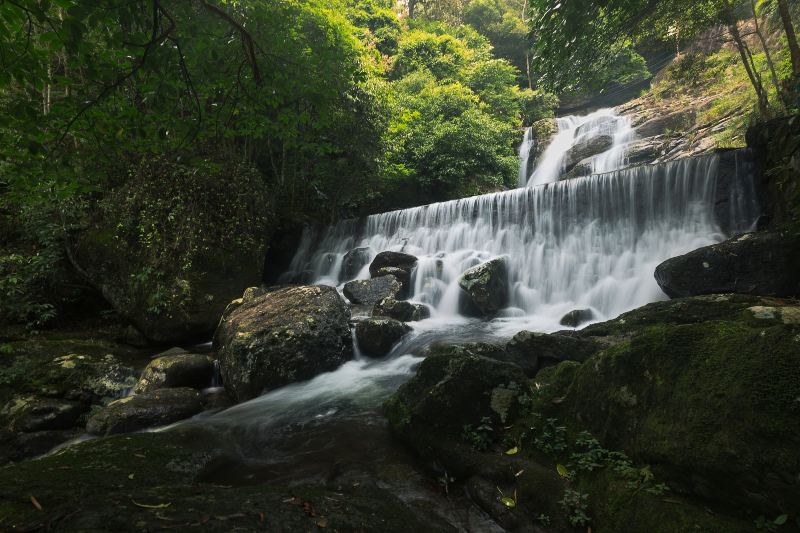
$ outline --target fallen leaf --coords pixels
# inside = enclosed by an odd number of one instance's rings
[[[265,519],[265,515],[263,512],[259,512],[258,514],[259,518],[259,523],[262,524],[264,523]]]
[[[561,477],[567,477],[569,476],[569,472],[567,468],[563,465],[557,462],[556,469],[558,473]]]
[[[519,448],[515,446],[509,449],[504,453],[507,455],[513,455],[518,453],[519,452]]]
[[[551,403],[554,404],[558,404],[562,403],[565,399],[565,397],[559,397],[551,400]]]
[[[38,511],[42,511],[43,509],[41,505],[37,499],[32,495],[30,496],[30,500],[33,505]]]
[[[131,500],[133,504],[139,507],[149,509],[161,509],[169,507],[171,504],[171,502],[156,504],[143,504],[139,503],[134,500]]]
[[[145,458],[147,457],[143,454],[136,453],[132,454],[136,457],[141,458]]]
[[[328,526],[328,522],[326,518],[321,518],[317,520],[316,525],[321,528],[325,528]]]
[[[511,498],[506,496],[502,496],[500,500],[506,507],[510,508],[514,508],[516,507],[516,503],[513,498]]]
[[[518,477],[524,473],[524,469],[522,470],[521,470],[516,473],[515,472],[515,477]]]
[[[128,479],[131,480],[133,480],[135,475],[136,474],[132,473],[128,475]]]

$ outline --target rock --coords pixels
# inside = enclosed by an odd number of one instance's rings
[[[340,281],[345,281],[354,279],[365,266],[369,264],[370,254],[370,247],[360,247],[349,251],[345,254],[342,260]]]
[[[207,356],[198,354],[180,354],[178,355],[169,355],[155,358],[148,365],[143,372],[135,389],[137,394],[163,388],[186,387],[201,389],[210,386],[213,373],[213,365]]]
[[[636,133],[641,137],[652,137],[672,132],[678,132],[684,130],[694,122],[695,113],[692,109],[685,111],[678,111],[664,115],[654,117],[641,124],[635,128]]]
[[[564,173],[569,173],[573,167],[583,160],[587,159],[604,152],[611,148],[613,144],[613,137],[610,135],[599,135],[578,143],[568,150],[564,156],[563,164],[564,166]]]
[[[388,317],[402,322],[419,321],[430,317],[430,311],[428,307],[422,304],[411,303],[406,301],[399,301],[392,298],[385,298],[376,304],[373,310],[373,316],[378,317]]]
[[[535,376],[540,369],[557,364],[563,361],[572,361],[583,362],[600,350],[602,346],[591,340],[559,334],[548,334],[523,331],[516,334],[506,345],[507,360],[518,365],[530,376]]]
[[[593,167],[591,162],[591,158],[582,160],[578,163],[567,173],[563,175],[559,178],[559,181],[589,176],[591,174]]]
[[[506,305],[508,298],[508,277],[506,264],[504,258],[496,258],[471,268],[462,274],[459,280],[459,285],[469,296],[471,301],[480,313],[486,317],[491,317]]]
[[[631,165],[652,164],[655,160],[659,158],[666,149],[669,143],[661,136],[645,138],[629,143],[625,148],[625,157],[627,165]]]
[[[57,446],[76,438],[84,432],[75,429],[67,430],[45,430],[26,433],[16,433],[9,430],[0,429],[0,466],[45,454]]]
[[[254,167],[234,161],[215,161],[216,164],[191,167],[162,158],[155,160],[144,159],[122,185],[109,192],[93,212],[93,219],[77,237],[75,248],[70,258],[121,316],[129,320],[149,340],[161,343],[192,340],[213,332],[226,305],[247,287],[261,281],[266,246],[272,230],[263,207],[269,202],[267,189],[259,173]],[[149,228],[145,236],[135,228]]]
[[[0,469],[0,499],[3,503],[3,530],[22,531],[50,516],[59,517],[57,529],[67,531],[152,531],[164,529],[165,521],[183,531],[187,524],[200,524],[203,531],[308,531],[320,529],[330,531],[457,531],[431,512],[424,513],[399,498],[389,489],[362,482],[340,486],[298,481],[281,485],[260,480],[246,485],[204,481],[209,474],[227,467],[244,468],[229,443],[212,432],[191,427],[165,432],[127,434],[89,440],[70,447],[62,452],[36,461],[26,461],[9,468]],[[40,512],[31,504],[32,494],[45,510]],[[163,505],[161,509],[146,509],[145,505]]]
[[[381,300],[388,297],[395,298],[401,293],[402,285],[394,275],[389,274],[367,280],[356,280],[346,283],[343,288],[344,295],[354,304],[372,306]]]
[[[594,314],[592,310],[587,308],[588,309],[576,309],[569,312],[562,317],[559,323],[561,325],[575,328],[593,319],[594,318]]]
[[[389,353],[392,347],[407,333],[412,330],[409,326],[397,320],[389,318],[373,318],[360,321],[356,324],[355,333],[359,348],[366,354],[375,357],[381,357]]]
[[[223,388],[219,387],[214,389],[203,392],[201,400],[205,410],[217,409],[221,410],[233,406],[235,402],[227,393]]]
[[[619,119],[613,116],[605,115],[607,116],[600,116],[583,124],[576,129],[575,133],[575,137],[579,137],[584,136],[594,130],[600,134],[607,135],[613,135],[616,129],[617,125]]]
[[[371,263],[369,269],[370,274],[373,278],[388,275],[394,275],[402,285],[402,296],[406,298],[411,288],[411,276],[417,262],[417,258],[412,255],[399,252],[385,251],[378,254]]]
[[[655,270],[655,278],[662,290],[671,298],[704,294],[725,293],[740,293],[765,296],[796,297],[800,295],[800,235],[787,232],[755,232],[733,238],[718,244],[704,247],[661,263]]]
[[[73,428],[82,414],[88,410],[88,405],[80,402],[49,398],[29,398],[25,399],[19,399],[11,404],[11,408],[9,430],[26,433],[55,430],[67,430]]]
[[[652,465],[655,477],[668,485],[672,494],[683,494],[724,506],[735,514],[775,516],[786,513],[793,516],[800,511],[800,485],[795,474],[800,471],[800,406],[796,397],[800,384],[800,351],[797,346],[800,332],[800,306],[785,300],[734,295],[709,297],[703,296],[662,303],[624,315],[602,327],[626,335],[614,346],[599,352],[583,365],[567,363],[543,370],[536,376],[542,396],[536,399],[542,417],[554,417],[573,428],[579,427],[592,432],[606,449],[622,449],[638,463]]]
[[[462,348],[450,352],[445,347],[423,359],[415,376],[400,387],[384,405],[385,413],[392,429],[400,438],[427,459],[457,459],[456,449],[470,446],[463,438],[464,425],[479,425],[485,417],[493,425],[500,426],[513,418],[519,407],[518,399],[522,392],[528,390],[527,377],[517,366],[483,357]],[[469,466],[463,464],[448,464],[448,473],[459,478]]]
[[[202,405],[199,392],[193,389],[186,387],[182,388],[160,389],[120,399],[110,403],[105,407],[91,415],[87,423],[87,432],[96,435],[106,435],[133,432],[147,428],[167,425],[195,415],[202,410]]]
[[[290,286],[269,292],[253,300],[244,302],[230,312],[220,323],[214,340],[223,381],[226,389],[238,402],[250,399],[266,391],[294,382],[308,379],[320,373],[333,370],[352,357],[352,338],[349,326],[350,314],[346,304],[333,287],[323,286]]]

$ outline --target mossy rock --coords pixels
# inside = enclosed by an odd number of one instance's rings
[[[3,518],[2,527],[11,531],[48,528],[72,531],[152,531],[168,527],[182,530],[200,527],[204,531],[306,531],[320,529],[346,531],[441,531],[441,523],[425,523],[392,494],[376,487],[342,487],[340,491],[308,486],[284,487],[267,485],[225,486],[201,482],[203,474],[230,455],[221,441],[212,434],[201,430],[185,430],[180,432],[134,434],[98,439],[75,445],[49,457],[0,469],[0,514]],[[41,511],[34,506],[32,498],[41,506]]]

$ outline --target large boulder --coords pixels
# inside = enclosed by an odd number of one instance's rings
[[[79,235],[69,256],[77,270],[102,293],[103,297],[150,340],[158,342],[176,342],[195,339],[213,332],[226,305],[245,288],[260,281],[270,227],[265,207],[270,201],[262,178],[254,167],[234,161],[215,161],[204,166],[203,170],[177,162],[158,159],[143,162],[120,187],[111,191],[94,211],[96,215],[86,230]]]
[[[173,388],[156,390],[133,396],[129,396],[112,402],[102,409],[91,415],[87,423],[87,432],[96,435],[106,435],[132,432],[147,428],[167,425],[192,416],[202,410],[201,396],[197,390],[189,388]]]
[[[504,258],[497,258],[471,268],[462,274],[458,281],[460,287],[464,290],[479,313],[486,317],[490,317],[494,315],[508,303],[508,276],[506,264]]]
[[[800,295],[800,235],[788,232],[760,232],[745,234],[718,244],[704,247],[661,263],[655,270],[655,278],[662,290],[671,298],[705,294],[724,293],[738,293],[767,296],[796,297]]]
[[[213,373],[213,364],[205,354],[182,354],[168,355],[155,358],[149,363],[143,372],[135,389],[136,394],[164,388],[183,387],[189,387],[200,389],[210,386]]]
[[[266,391],[294,382],[309,379],[320,373],[333,370],[352,357],[352,338],[349,325],[350,314],[346,304],[333,287],[323,286],[292,286],[277,289],[237,304],[228,311],[221,321],[214,339],[223,381],[230,394],[239,401],[250,399]]]
[[[692,124],[695,118],[695,111],[690,110],[678,111],[653,117],[646,121],[636,127],[636,132],[638,136],[644,138],[682,131]]]
[[[613,137],[610,135],[598,135],[576,144],[565,153],[563,161],[564,172],[569,173],[573,167],[583,160],[587,159],[604,152],[611,148],[613,144]]]
[[[389,297],[393,298],[398,297],[403,287],[396,277],[390,274],[367,280],[356,280],[346,283],[343,288],[344,295],[354,304],[372,306],[382,299]]]
[[[411,280],[412,274],[417,262],[417,258],[412,255],[400,252],[389,251],[379,252],[373,260],[369,267],[370,275],[374,278],[389,275],[393,275],[399,280],[403,287],[401,296],[405,297],[408,296],[411,286]]]
[[[381,357],[389,353],[391,349],[411,328],[402,322],[389,318],[373,318],[360,321],[356,324],[355,333],[359,348],[366,354],[375,357]]]
[[[83,413],[87,411],[89,406],[85,403],[55,398],[19,397],[5,407],[6,414],[11,420],[8,427],[11,431],[28,433],[48,430],[67,430],[74,427]]]
[[[703,296],[653,304],[597,327],[597,331],[618,334],[618,342],[593,356],[584,364],[565,363],[544,370],[537,375],[539,396],[536,400],[542,416],[556,418],[572,428],[588,429],[607,449],[623,449],[634,461],[651,465],[653,474],[667,484],[673,494],[686,495],[725,506],[735,514],[747,509],[754,516],[796,515],[800,510],[800,402],[800,352],[797,341],[800,330],[800,308],[792,301],[736,295]]]
[[[359,247],[349,251],[343,256],[340,274],[340,281],[351,280],[356,277],[363,268],[365,266],[369,263],[370,255],[370,247]]]
[[[401,301],[388,297],[378,302],[374,307],[372,313],[376,317],[388,317],[402,322],[419,321],[430,317],[430,310],[427,306],[406,301]]]
[[[520,396],[528,389],[527,378],[520,368],[512,364],[487,358],[463,348],[451,350],[443,346],[422,361],[415,376],[400,387],[397,391],[384,405],[386,415],[394,432],[424,457],[430,459],[456,458],[458,454],[449,452],[465,446],[464,427],[468,425],[502,425],[518,413]],[[448,474],[459,476],[467,469],[467,464],[448,464]]]

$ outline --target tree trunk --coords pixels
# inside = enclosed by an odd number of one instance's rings
[[[780,15],[785,31],[790,52],[792,65],[792,71],[795,76],[800,75],[800,49],[794,29],[787,0],[778,0],[778,7]]]
[[[755,0],[751,0],[751,8],[752,8],[755,32],[759,39],[763,48],[773,83],[779,96],[781,92],[781,88],[772,57],[765,38],[759,24],[757,10]]]
[[[767,96],[762,84],[759,73],[754,69],[750,59],[749,52],[740,35],[735,19],[728,24],[728,29],[735,43],[738,50],[746,71],[756,93],[758,100],[758,106],[760,114],[765,117],[768,113],[768,101]]]

